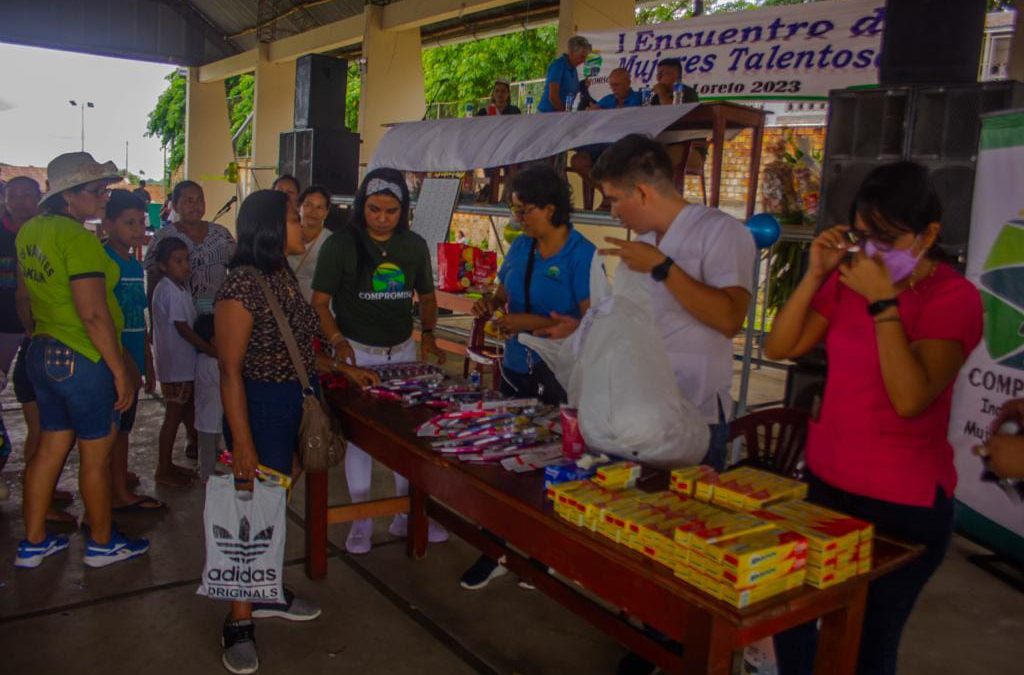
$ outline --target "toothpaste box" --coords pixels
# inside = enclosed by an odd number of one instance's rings
[[[722,578],[735,586],[747,586],[783,576],[806,566],[808,545],[806,539],[797,533],[776,529],[772,529],[742,536],[709,546],[706,556],[719,564]]]
[[[706,552],[709,546],[716,543],[726,541],[744,535],[772,529],[771,524],[748,513],[721,511],[703,520],[677,528],[676,540],[691,548],[701,552]]]
[[[807,484],[799,481],[749,467],[741,467],[719,475],[718,481],[714,486],[712,502],[735,510],[750,510],[759,509],[769,504],[786,500],[805,498],[807,493]]]
[[[672,471],[670,478],[670,490],[688,496],[694,496],[698,481],[717,477],[717,473],[714,468],[704,465],[695,466],[682,468]]]
[[[719,596],[721,600],[739,609],[745,608],[753,604],[781,594],[799,587],[805,582],[804,570],[797,570],[789,574],[774,579],[770,581],[743,588],[736,588],[725,584],[721,587]]]
[[[593,482],[608,488],[622,488],[633,487],[640,476],[642,468],[637,462],[622,461],[598,467],[592,478]]]

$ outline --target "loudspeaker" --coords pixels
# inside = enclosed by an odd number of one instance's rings
[[[986,9],[986,0],[886,0],[885,22],[880,59],[880,82],[885,85],[937,83],[972,83],[977,80]]]
[[[1015,82],[989,82],[965,85],[894,87],[855,91],[843,90],[830,92],[828,128],[817,227],[818,232],[836,224],[847,224],[854,196],[868,173],[878,166],[898,160],[912,160],[929,168],[943,209],[942,243],[948,254],[955,258],[965,254],[969,236],[975,165],[980,132],[980,117],[986,113],[1018,107],[1024,102],[1024,86]]]
[[[290,174],[296,177],[304,188],[314,184],[324,185],[332,194],[355,194],[359,180],[359,162],[360,136],[345,129],[333,129],[313,128],[294,130],[280,134],[278,175]]]
[[[346,60],[318,54],[309,54],[296,60],[296,78],[294,112],[294,128],[344,129],[345,125],[347,79],[348,64]]]

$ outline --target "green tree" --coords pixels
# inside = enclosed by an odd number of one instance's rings
[[[165,78],[168,83],[167,88],[161,94],[154,108],[148,115],[146,135],[160,139],[160,144],[168,150],[168,172],[172,173],[183,163],[185,146],[185,124],[186,78],[175,71]]]
[[[253,110],[255,79],[254,74],[248,73],[229,78],[225,81],[229,119],[230,131],[232,138],[246,122]],[[242,157],[251,156],[252,136],[252,124],[250,123],[246,129],[238,138],[235,144],[235,154]]]

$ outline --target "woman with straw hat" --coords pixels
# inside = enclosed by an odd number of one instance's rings
[[[27,359],[28,374],[36,391],[42,431],[38,450],[25,469],[23,507],[27,537],[18,544],[16,567],[35,568],[47,557],[68,548],[68,537],[46,533],[45,518],[59,473],[76,438],[80,452],[80,488],[91,528],[85,550],[85,565],[99,568],[146,553],[148,540],[129,539],[112,528],[109,462],[120,414],[131,406],[140,375],[123,356],[119,337],[124,318],[112,291],[119,280],[119,268],[106,254],[96,236],[85,228],[84,222],[101,216],[110,194],[109,185],[121,179],[113,162],[98,163],[85,151],[59,155],[48,165],[49,191],[41,198],[43,213],[27,222],[17,234],[19,316],[33,336]]]

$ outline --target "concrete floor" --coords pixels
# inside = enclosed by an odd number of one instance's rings
[[[258,625],[262,673],[383,673],[398,675],[417,673],[505,673],[574,675],[612,673],[623,649],[540,593],[521,590],[512,575],[496,580],[485,591],[469,592],[459,589],[458,578],[477,553],[460,539],[431,547],[426,559],[415,564],[405,557],[402,542],[387,535],[387,520],[378,521],[373,552],[357,558],[342,551],[347,525],[332,526],[328,579],[317,583],[306,580],[302,567],[302,488],[298,488],[291,505],[285,578],[299,593],[319,600],[325,615],[308,625],[267,619]],[[64,673],[149,674],[220,673],[219,630],[226,606],[195,595],[204,556],[200,534],[203,497],[201,489],[175,490],[153,486],[155,438],[162,416],[161,403],[143,401],[133,442],[132,468],[143,477],[143,491],[170,502],[168,513],[117,516],[118,525],[129,534],[150,536],[153,548],[147,557],[101,570],[86,570],[81,563],[82,536],[74,534],[70,551],[48,560],[38,570],[15,570],[12,561],[17,540],[24,534],[19,510],[22,457],[16,452],[1,475],[13,493],[0,507],[0,671],[5,675]],[[1019,672],[1024,658],[1024,596],[966,561],[976,547],[958,537],[945,563],[924,593],[904,637],[901,664],[902,675],[965,675]],[[755,372],[750,403],[782,399],[782,371]],[[25,435],[17,406],[8,390],[2,398],[5,420],[16,449]],[[388,495],[393,488],[389,474],[375,471],[375,494]],[[75,490],[76,459],[73,453],[60,487]],[[332,476],[332,500],[347,499],[343,479],[337,471]],[[81,504],[77,500],[68,510],[81,517]]]

